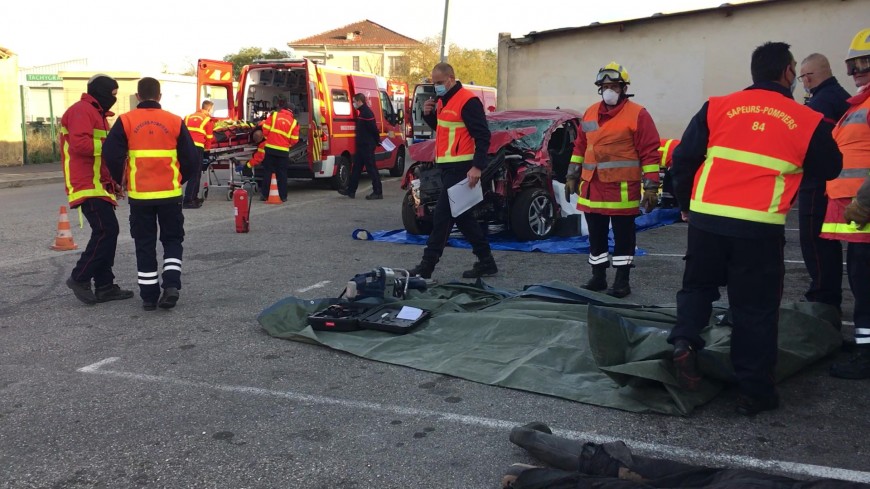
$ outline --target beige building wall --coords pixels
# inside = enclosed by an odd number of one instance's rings
[[[612,60],[619,62],[628,70],[632,81],[629,92],[637,95],[632,99],[647,108],[655,121],[662,137],[679,138],[689,121],[708,97],[733,92],[751,84],[750,60],[753,49],[767,41],[787,41],[798,62],[811,53],[818,52],[828,56],[836,77],[850,93],[855,94],[854,82],[845,73],[843,59],[853,36],[861,29],[870,27],[870,0],[782,0],[664,17],[545,34],[533,39],[511,38],[509,34],[500,35],[498,51],[498,105],[500,109],[561,107],[582,110],[600,100],[594,81],[598,69]],[[803,101],[804,91],[799,82],[795,92],[796,101]]]
[[[23,164],[22,125],[21,110],[21,104],[18,69],[18,56],[13,54],[7,57],[0,55],[0,106],[2,110],[0,117],[0,166],[15,166]]]
[[[352,70],[356,68],[354,58],[358,58],[359,71],[380,75],[388,78],[392,76],[396,69],[392,58],[408,56],[405,50],[373,47],[366,49],[327,49],[319,48],[310,50],[294,47],[294,55],[320,61],[325,60],[324,65]]]

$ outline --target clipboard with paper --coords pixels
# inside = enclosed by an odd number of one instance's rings
[[[447,190],[452,216],[457,217],[477,204],[483,201],[483,195],[482,186],[480,182],[473,188],[469,187],[468,182],[468,178],[466,178],[452,186]]]

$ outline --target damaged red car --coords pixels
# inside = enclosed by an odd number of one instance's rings
[[[551,110],[508,110],[487,114],[489,128],[492,134],[489,151],[489,162],[481,177],[484,200],[471,210],[478,221],[484,224],[502,225],[522,241],[545,239],[556,230],[561,211],[552,186],[553,179],[563,180],[569,163],[582,114],[573,110],[555,109]],[[418,142],[410,147],[410,156],[416,162],[407,170],[401,186],[407,191],[402,203],[402,219],[406,232],[423,236],[431,232],[434,207],[441,190],[440,170],[434,162],[435,140]]]

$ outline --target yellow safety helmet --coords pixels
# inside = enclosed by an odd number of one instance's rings
[[[630,84],[630,78],[628,73],[623,66],[613,60],[599,70],[595,81],[595,85],[600,86],[607,81],[612,82],[621,82],[626,84]]]
[[[845,62],[846,62],[847,74],[850,76],[870,71],[870,28],[859,31],[851,41]]]

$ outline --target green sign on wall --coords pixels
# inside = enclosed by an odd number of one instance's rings
[[[62,81],[62,79],[56,74],[26,74],[26,81]]]

